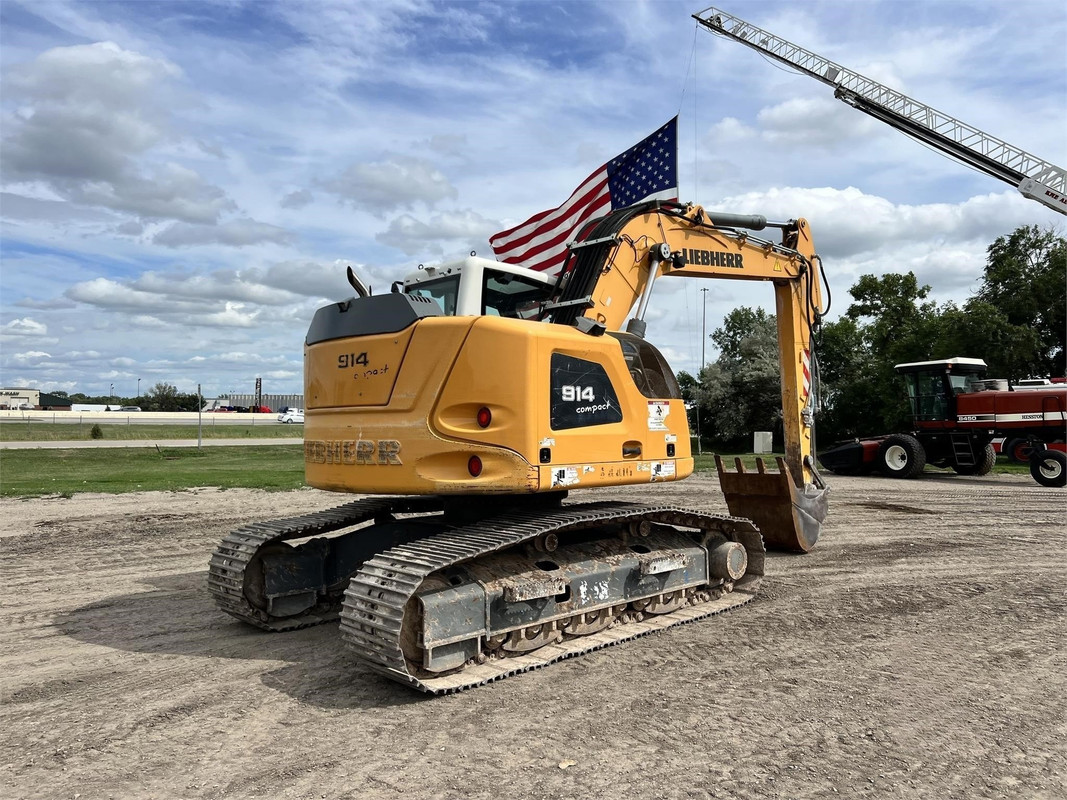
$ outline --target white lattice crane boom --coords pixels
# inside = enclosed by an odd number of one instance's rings
[[[700,25],[713,33],[736,41],[833,87],[836,98],[990,175],[1017,187],[1021,194],[1067,215],[1067,171],[944,113],[717,8],[710,7],[692,16]]]

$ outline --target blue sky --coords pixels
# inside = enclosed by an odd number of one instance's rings
[[[288,2],[0,2],[0,192],[0,385],[130,395],[163,380],[187,391],[250,393],[258,376],[269,394],[302,391],[302,340],[315,307],[351,294],[343,274],[349,263],[378,291],[417,266],[477,251],[489,256],[487,237],[565,199],[589,172],[679,113],[680,198],[720,210],[809,220],[835,297],[835,313],[848,306],[848,289],[861,274],[914,270],[939,301],[966,299],[982,272],[988,244],[1022,224],[1062,225],[1064,218],[834,100],[830,88],[696,27],[691,15],[705,6],[680,2]],[[720,7],[1054,163],[1067,166],[1067,7],[1057,2],[873,2],[723,2]],[[656,286],[648,333],[678,371],[699,368],[702,321],[710,333],[736,305],[774,307],[770,290],[734,282],[665,281]]]

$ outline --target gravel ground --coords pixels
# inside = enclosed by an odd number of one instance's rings
[[[1060,798],[1067,794],[1067,663],[1067,492],[1039,487],[1028,478],[926,476],[906,483],[877,478],[835,478],[829,518],[817,548],[807,556],[771,555],[761,597],[741,609],[452,696],[431,699],[368,672],[349,658],[332,625],[273,635],[250,629],[216,610],[206,588],[206,564],[217,541],[239,524],[333,506],[345,498],[310,490],[282,493],[210,490],[0,501],[0,579],[6,593],[0,607],[0,795],[21,798],[456,798],[567,798],[592,795],[641,798],[797,798],[847,796],[930,798]],[[671,501],[705,511],[726,513],[714,477],[697,477],[675,484],[612,490],[594,496]]]

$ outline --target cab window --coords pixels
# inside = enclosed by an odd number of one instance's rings
[[[944,381],[942,373],[916,373],[908,376],[907,385],[913,414],[917,420],[933,421],[946,419],[948,408]]]
[[[665,399],[681,399],[681,393],[679,385],[673,372],[657,349],[642,338],[619,332],[610,332],[609,335],[619,341],[631,377],[641,394],[648,398]]]
[[[404,290],[407,294],[430,298],[436,301],[444,315],[455,316],[460,276],[456,275],[410,285]]]
[[[543,304],[547,299],[552,290],[552,284],[542,284],[514,274],[486,268],[484,273],[482,297],[483,301],[482,313],[485,315],[537,320],[541,318]]]

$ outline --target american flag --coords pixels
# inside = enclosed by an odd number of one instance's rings
[[[588,220],[604,215],[612,210],[650,199],[677,200],[677,116],[649,136],[593,172],[561,206],[537,214],[519,225],[491,236],[489,241],[498,260],[556,274],[564,264],[567,254],[566,243],[571,240],[578,227]]]

